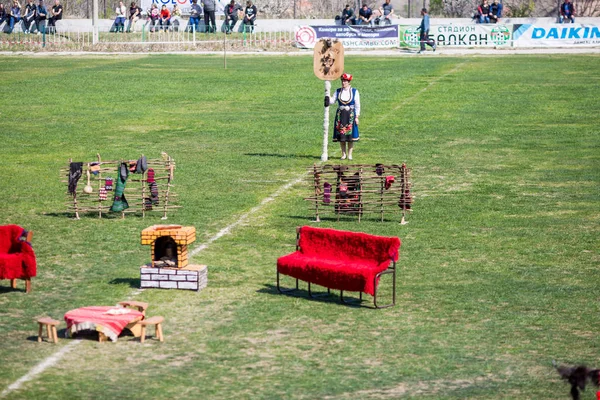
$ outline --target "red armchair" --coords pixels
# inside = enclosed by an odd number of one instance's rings
[[[32,232],[28,232],[21,227],[16,225],[0,226],[0,280],[5,279],[10,279],[12,288],[16,289],[16,279],[22,279],[26,281],[26,293],[31,292],[31,278],[36,276],[36,258],[31,243]]]

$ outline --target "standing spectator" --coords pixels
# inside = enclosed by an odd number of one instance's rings
[[[115,9],[116,17],[114,22],[115,28],[115,32],[120,32],[118,31],[124,32],[125,23],[126,17],[126,13],[127,11],[122,0],[121,0]]]
[[[192,0],[189,23],[190,29],[193,29],[194,32],[197,32],[199,30],[200,16],[203,14],[202,9],[198,4],[198,0]]]
[[[206,33],[216,32],[215,12],[216,8],[216,4],[215,0],[202,0],[203,8],[204,12],[205,32]]]
[[[435,52],[437,46],[433,40],[429,38],[430,20],[427,9],[423,8],[421,11],[422,19],[421,23],[418,29],[420,32],[420,51],[417,53],[420,54],[425,51],[425,45],[431,46],[434,52]]]
[[[497,23],[500,19],[502,15],[502,11],[503,7],[501,3],[498,3],[498,0],[493,0],[493,2],[490,7],[490,22],[493,23]]]
[[[150,32],[155,32],[157,29],[157,25],[159,21],[160,17],[160,12],[156,3],[153,3],[151,7],[150,11],[148,14],[148,22],[150,25],[150,29],[149,27]]]
[[[479,19],[479,23],[490,23],[490,7],[487,0],[483,0],[483,1],[478,7]]]
[[[347,159],[352,160],[353,143],[359,140],[359,132],[358,127],[361,108],[360,103],[360,96],[358,90],[351,87],[352,75],[345,73],[341,76],[342,87],[336,90],[331,99],[325,96],[325,107],[333,103],[338,102],[338,107],[334,122],[333,142],[339,142],[342,154],[341,159]],[[348,148],[348,152],[346,152],[346,143]]]
[[[37,34],[44,33],[45,33],[45,25],[47,17],[47,10],[44,4],[43,5],[43,0],[39,0],[39,3],[37,7],[36,14],[36,24]]]
[[[12,33],[13,30],[16,24],[21,21],[21,8],[22,8],[18,0],[13,0],[13,4],[10,10],[9,17],[9,32],[7,33]]]
[[[168,9],[166,5],[163,4],[160,11],[160,17],[159,21],[160,29],[165,31],[168,30],[171,22],[171,13]]]
[[[359,25],[373,25],[373,13],[366,3],[365,3],[359,11]]]
[[[384,25],[391,25],[392,23],[391,18],[392,20],[394,9],[393,11],[393,6],[391,5],[390,0],[385,0],[385,3],[381,6],[380,11],[380,12],[383,17]]]
[[[61,4],[60,5],[60,0],[55,0],[55,5],[52,7],[51,12],[51,16],[48,21],[48,29],[49,33],[55,33],[56,31],[56,21],[61,20],[63,15],[63,8]]]
[[[35,21],[36,15],[36,10],[37,8],[33,0],[28,0],[28,1],[25,7],[25,12],[23,17],[23,21],[24,31],[26,34],[30,33],[31,28]]]
[[[137,5],[135,2],[131,2],[129,10],[129,19],[128,17],[129,25],[127,31],[128,32],[135,32],[135,26],[138,20],[140,19],[141,15],[141,10]]]
[[[571,21],[569,22],[574,23],[574,19],[575,9],[574,4],[569,0],[565,0],[562,4],[560,8],[560,14],[559,21],[561,24],[566,20],[564,19]]]
[[[229,4],[224,8],[225,20],[224,25],[226,34],[231,34],[233,31],[236,24],[238,20],[238,11],[242,11],[242,7],[233,0],[231,0]]]
[[[245,9],[243,22],[244,28],[244,32],[246,32],[246,26],[249,26],[249,32],[253,32],[254,28],[254,23],[256,19],[257,15],[257,9],[255,5],[253,5],[252,1],[248,0],[246,4],[246,8]]]
[[[356,25],[356,16],[354,11],[350,6],[348,3],[342,11],[341,16],[341,24],[344,25]],[[349,24],[347,23],[350,22]]]

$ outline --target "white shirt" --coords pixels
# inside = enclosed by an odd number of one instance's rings
[[[351,97],[351,92],[352,88],[350,87],[347,89],[340,89],[340,99],[345,102],[350,101]],[[361,108],[360,105],[360,98],[359,91],[355,89],[355,94],[354,98],[355,106],[354,104],[356,117],[359,117]],[[332,104],[337,102],[338,96],[338,90],[334,91],[334,92],[330,102]]]

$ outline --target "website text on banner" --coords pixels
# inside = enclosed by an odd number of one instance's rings
[[[361,27],[339,26],[295,26],[295,35],[297,46],[303,48],[313,48],[318,41],[323,38],[328,38],[337,39],[342,42],[344,48],[384,48],[399,47],[398,25],[390,25],[383,27]]]
[[[600,27],[589,24],[568,24],[564,25],[560,24],[536,25],[526,24],[514,24],[513,37],[515,47],[554,47],[567,46],[571,47],[590,46],[596,46],[600,45]]]

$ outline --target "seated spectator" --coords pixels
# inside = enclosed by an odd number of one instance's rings
[[[22,8],[18,0],[13,0],[13,4],[10,10],[9,15],[9,32],[7,33],[12,33],[13,30],[16,24],[17,25],[21,20],[21,8]]]
[[[257,16],[257,9],[255,5],[253,5],[252,1],[248,0],[246,4],[246,6],[244,14],[243,24],[244,28],[244,32],[248,31],[249,32],[253,32],[254,28],[254,24]],[[247,25],[250,28],[246,28]]]
[[[182,12],[178,4],[176,2],[175,4],[172,11],[171,12],[171,25],[173,28],[173,30],[178,31],[182,23]]]
[[[9,14],[6,9],[4,5],[5,4],[0,3],[0,25],[1,27],[2,23],[7,22],[9,19]]]
[[[199,28],[200,18],[203,13],[201,6],[198,4],[198,0],[192,0],[192,4],[191,6],[189,24],[191,30],[192,28],[194,32],[198,32]]]
[[[358,24],[361,25],[368,25],[372,26],[373,24],[373,13],[366,3],[365,3],[359,11],[359,17]]]
[[[121,0],[115,9],[116,17],[114,22],[115,28],[115,32],[124,32],[126,16],[126,8]]]
[[[226,34],[231,34],[233,31],[236,24],[238,20],[238,11],[242,11],[242,7],[233,0],[231,0],[229,5],[225,6],[224,10],[225,18],[224,25]]]
[[[341,16],[341,24],[344,25],[356,25],[356,16],[353,9],[352,9],[348,3],[342,11]]]
[[[385,3],[381,6],[379,10],[382,17],[378,18],[377,25],[380,25],[382,20],[383,21],[384,25],[390,25],[392,24],[393,12],[394,12],[393,7],[390,2],[390,0],[385,0]]]
[[[147,21],[150,26],[149,30],[151,31],[149,32],[155,32],[160,18],[160,12],[156,3],[153,3],[149,12],[148,15]]]
[[[490,23],[490,8],[487,0],[483,0],[482,5],[481,3],[478,7],[479,19],[479,23]]]
[[[6,21],[8,21],[8,14],[4,6],[4,4],[0,3],[0,25]]]
[[[28,0],[28,1],[25,7],[25,12],[23,16],[23,21],[24,31],[26,34],[30,33],[31,28],[35,21],[36,13],[37,8],[33,0]],[[35,28],[35,26],[32,27]]]
[[[575,9],[574,4],[569,0],[565,0],[560,7],[560,13],[559,22],[562,24],[565,20],[569,20],[572,23],[574,23],[574,19]]]
[[[43,0],[39,0],[39,3],[36,10],[36,18],[35,22],[37,31],[37,34],[44,33],[45,33],[45,27],[47,16],[47,10],[43,3]]]
[[[135,26],[137,22],[141,17],[141,8],[137,6],[136,2],[131,2],[129,10],[129,25],[127,31],[128,32],[135,32]]]
[[[171,23],[171,13],[168,9],[166,5],[162,5],[160,12],[160,17],[159,21],[160,29],[165,31],[168,30]]]
[[[492,23],[496,23],[501,19],[503,7],[501,3],[498,3],[498,0],[493,0],[493,2],[490,7],[490,22]]]
[[[52,7],[51,12],[51,16],[48,20],[48,32],[51,33],[56,33],[56,21],[57,21],[62,19],[63,9],[62,5],[60,4],[60,0],[55,0],[55,5]]]

